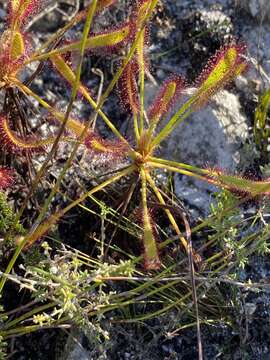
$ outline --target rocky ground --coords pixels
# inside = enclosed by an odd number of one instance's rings
[[[249,71],[239,78],[230,88],[225,90],[216,97],[204,108],[193,115],[174,132],[161,149],[162,156],[200,166],[217,166],[232,171],[245,172],[251,169],[260,170],[260,156],[254,144],[252,133],[255,107],[260,93],[269,86],[270,68],[270,4],[268,0],[162,0],[152,27],[153,44],[149,51],[153,62],[152,73],[154,80],[159,84],[171,72],[185,75],[191,84],[207,62],[208,58],[223,44],[233,39],[245,42],[248,48]],[[69,360],[105,359],[112,360],[172,360],[197,359],[196,331],[188,330],[170,339],[163,330],[166,326],[166,319],[158,320],[161,335],[156,339],[142,340],[132,327],[125,328],[125,335],[118,338],[113,338],[112,348],[94,357],[82,334],[78,336],[81,346],[75,345],[69,338],[61,356],[48,355],[48,346],[42,343],[36,359],[65,358]],[[220,359],[239,359],[266,360],[270,358],[269,316],[269,292],[257,294],[243,293],[243,311],[249,312],[249,342],[240,342],[241,336],[226,325],[212,328],[203,328],[202,334],[205,360]],[[184,202],[194,219],[203,218],[209,215],[214,187],[176,175],[174,179],[175,193]],[[34,83],[38,91],[44,91],[52,102],[55,93],[63,97],[59,106],[65,106],[68,99],[64,85],[59,84],[59,80],[48,71],[40,80]],[[40,42],[53,33],[63,19],[63,14],[54,10],[33,25],[38,35],[35,41]],[[257,257],[252,259],[248,267],[242,274],[243,281],[251,277],[257,281],[270,275],[268,259]],[[106,111],[118,126],[128,131],[125,114],[120,108],[116,95],[114,101],[106,104]],[[109,71],[109,61],[96,59],[85,64],[87,70],[98,63],[104,66],[103,71]],[[76,111],[86,117],[90,114],[84,103],[78,102]],[[31,358],[20,350],[12,359],[26,360]],[[149,82],[147,94],[150,99],[156,87]],[[6,7],[0,4],[0,20],[3,21]],[[86,85],[94,88],[98,83],[98,76]],[[41,133],[45,135],[50,130],[44,124]],[[55,178],[59,169],[55,168],[50,170]],[[57,155],[65,159],[65,148]],[[45,343],[53,340],[45,335]],[[53,7],[57,3],[63,6],[60,2],[50,2]],[[99,132],[106,133],[102,125]],[[33,128],[40,126],[33,122]],[[83,170],[79,177],[85,177]],[[111,77],[108,73],[105,82]],[[119,11],[118,16],[124,15]]]

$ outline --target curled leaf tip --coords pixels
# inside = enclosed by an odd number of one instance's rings
[[[34,15],[40,11],[41,7],[44,7],[48,1],[47,0],[43,1],[39,0],[10,0],[8,4],[8,22],[10,26],[13,30],[16,29],[23,29],[23,28],[30,20],[33,16]]]
[[[127,154],[127,147],[125,143],[118,139],[112,140],[103,139],[101,136],[93,131],[89,131],[85,140],[84,143],[86,147],[89,151],[92,157],[98,157],[98,162],[103,165],[111,161],[118,162],[124,159]]]
[[[0,115],[0,136],[2,145],[12,153],[16,154],[37,153],[44,152],[47,145],[53,143],[54,139],[40,140],[33,136],[28,136],[30,137],[23,138],[17,135],[15,131],[13,131],[10,127],[9,121],[7,117],[3,115]]]
[[[2,33],[0,40],[0,49],[1,47],[0,56],[0,80],[5,76],[14,75],[19,72],[21,68],[24,61],[31,52],[31,47],[30,42],[25,34],[19,31],[12,31],[8,29]]]
[[[164,81],[148,111],[148,117],[151,122],[156,122],[165,114],[166,114],[179,98],[186,85],[184,78],[178,75],[171,75],[168,79]]]
[[[239,75],[247,69],[247,63],[245,59],[246,47],[244,44],[238,44],[232,43],[225,46],[220,49],[216,53],[208,62],[201,74],[196,81],[197,91],[194,96],[194,101],[197,106],[201,106],[205,104],[210,98],[232,81]]]

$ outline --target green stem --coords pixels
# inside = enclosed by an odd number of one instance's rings
[[[29,318],[38,313],[53,307],[57,304],[54,302],[40,306],[37,307],[23,315],[19,317],[17,317],[13,320],[9,322],[5,323],[5,325],[3,329],[4,331],[9,329],[13,326]]]
[[[192,165],[187,164],[169,160],[150,156],[149,158],[148,156],[149,161],[152,162],[156,163],[170,166],[177,167],[181,169],[185,169],[189,170],[193,172],[196,172],[202,175],[206,175],[208,174],[208,170],[197,167]]]
[[[185,250],[187,251],[188,247],[188,244],[186,240],[181,233],[181,232],[170,210],[166,208],[164,208],[164,210],[170,222],[178,236]],[[162,196],[157,186],[156,186],[154,181],[149,174],[146,174],[146,178],[161,205],[165,206],[166,205],[165,201]]]
[[[140,133],[139,134],[138,119],[137,114],[134,113],[133,115],[133,119],[134,133],[136,138],[137,144],[138,145],[139,145]]]
[[[145,263],[147,269],[156,269],[159,265],[160,261],[159,260],[157,247],[156,240],[153,233],[151,221],[147,204],[147,189],[146,172],[143,168],[140,170],[141,182],[141,195],[142,199],[143,221],[143,228],[144,234],[143,239],[145,255]]]
[[[191,114],[194,110],[190,108],[194,101],[194,99],[192,98],[186,102],[180,109],[169,121],[163,128],[157,136],[155,137],[151,143],[151,145],[153,148],[159,145],[161,141],[163,141],[173,130]]]
[[[204,177],[195,173],[184,169],[180,169],[176,167],[170,166],[164,164],[151,162],[148,162],[148,165],[152,167],[158,168],[162,168],[167,170],[170,171],[181,173],[181,174],[189,176],[194,177],[200,180],[206,181],[208,180]]]

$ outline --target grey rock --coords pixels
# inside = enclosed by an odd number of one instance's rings
[[[269,77],[270,71],[270,61],[269,63],[270,55],[270,38],[269,34],[270,30],[270,24],[266,23],[261,26],[259,24],[255,25],[250,23],[242,27],[242,40],[246,43],[248,47],[249,57],[253,58],[252,64],[253,62],[260,64],[261,68]],[[261,77],[257,70],[255,66],[251,65],[248,72],[245,76],[249,79],[260,79]],[[270,15],[270,8],[269,13]]]
[[[91,356],[86,350],[79,346],[76,346],[69,354],[67,358],[65,359],[70,360],[91,360],[92,358]]]
[[[256,310],[256,304],[249,302],[247,303],[245,303],[245,312],[247,316],[249,316],[253,315]]]
[[[6,16],[6,12],[2,9],[0,7],[0,20],[3,21],[4,21]]]
[[[247,78],[241,75],[239,76],[235,79],[235,84],[237,89],[241,91],[247,91],[248,87],[248,82]]]
[[[241,111],[241,106],[237,96],[227,91],[222,91],[213,99],[211,103],[201,110],[195,113],[191,116],[175,130],[163,145],[162,152],[162,156],[169,159],[201,167],[212,166],[220,167],[229,171],[234,171],[240,159],[239,149],[243,140],[248,136],[248,128],[245,117]],[[193,208],[198,209],[193,211],[194,217],[199,215],[206,216],[209,212],[209,207],[211,200],[211,194],[216,187],[193,178],[175,174],[175,191],[177,195]]]
[[[270,21],[270,4],[269,0],[242,0],[240,3],[242,7],[243,7],[249,12],[252,17],[259,21]]]
[[[74,327],[68,337],[67,341],[63,350],[62,353],[58,356],[59,360],[92,360],[91,354],[81,345],[83,337],[81,333],[76,329]]]

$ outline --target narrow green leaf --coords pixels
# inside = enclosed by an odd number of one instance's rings
[[[270,131],[266,125],[267,116],[270,105],[270,89],[269,87],[262,95],[259,100],[259,103],[255,111],[254,128],[253,128],[255,140],[258,147],[263,148],[267,148],[265,149],[267,152],[268,139]],[[265,140],[266,144],[263,144]]]

